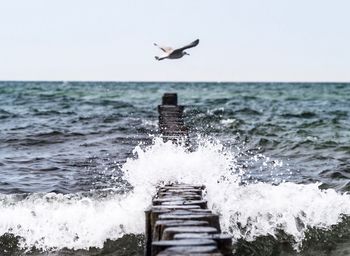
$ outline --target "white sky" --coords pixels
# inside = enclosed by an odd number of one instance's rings
[[[350,0],[185,0],[29,0],[0,0],[0,80],[92,80],[125,81],[350,81]],[[154,56],[161,52],[153,46],[153,42],[171,46],[182,46],[197,38],[201,40],[199,46],[188,51],[191,55],[178,60],[155,61]]]

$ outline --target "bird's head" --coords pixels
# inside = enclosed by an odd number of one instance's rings
[[[190,54],[184,51],[183,54],[184,55],[190,55]]]

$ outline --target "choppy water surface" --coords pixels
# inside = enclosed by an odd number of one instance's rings
[[[234,236],[236,255],[350,255],[350,113],[350,84],[272,84],[252,83],[248,84],[194,83],[154,83],[0,82],[0,255],[142,255],[144,221],[143,213],[155,191],[155,186],[161,182],[177,181],[206,184],[208,204],[220,215],[223,229]],[[180,104],[185,105],[186,122],[191,130],[192,152],[150,136],[157,134],[157,107],[164,92],[178,92]]]

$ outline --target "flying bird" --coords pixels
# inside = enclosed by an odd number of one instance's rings
[[[185,50],[197,46],[199,43],[199,38],[191,43],[183,47],[177,49],[173,49],[170,47],[162,47],[155,43],[153,44],[156,46],[160,48],[164,53],[164,55],[159,57],[160,56],[155,56],[155,59],[159,61],[165,59],[177,59],[181,58],[185,55],[191,55],[183,50]]]

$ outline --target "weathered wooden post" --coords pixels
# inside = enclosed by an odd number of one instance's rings
[[[188,130],[184,123],[183,116],[184,107],[177,105],[178,100],[177,99],[177,93],[165,93],[162,98],[162,105],[158,105],[159,119],[159,130],[164,140],[169,140],[176,141],[182,138],[187,137],[188,133]]]
[[[162,105],[172,105],[176,106],[177,104],[177,94],[175,93],[165,93],[162,98]]]

